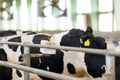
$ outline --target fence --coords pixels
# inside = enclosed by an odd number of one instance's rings
[[[51,72],[44,71],[39,69],[40,70],[32,68],[29,67],[30,63],[30,57],[35,57],[35,55],[31,54],[33,53],[29,54],[29,47],[34,47],[47,48],[54,49],[65,50],[76,51],[89,52],[91,54],[106,55],[106,74],[103,76],[105,76],[104,78],[106,79],[98,79],[101,80],[115,80],[115,75],[114,71],[115,73],[114,69],[115,70],[114,68],[112,72],[110,72],[111,65],[112,66],[115,68],[115,65],[113,65],[114,61],[113,63],[109,63],[112,62],[109,60],[115,61],[114,58],[114,56],[120,56],[120,54],[119,54],[120,52],[117,52],[112,50],[100,50],[96,49],[80,48],[70,47],[60,46],[52,46],[48,45],[34,44],[23,43],[9,42],[0,42],[0,44],[8,44],[15,45],[24,46],[25,48],[24,47],[25,57],[25,63],[23,63],[27,66],[24,66],[16,64],[6,62],[2,61],[0,61],[0,65],[6,66],[7,67],[11,67],[17,69],[24,70],[25,72],[24,80],[29,80],[29,72],[30,72],[46,77],[55,79],[60,80],[92,80],[94,79],[87,78],[83,79],[79,78],[80,79],[76,78],[67,76]],[[42,56],[41,54],[39,55],[38,53],[37,56]]]

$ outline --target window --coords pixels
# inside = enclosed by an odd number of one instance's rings
[[[105,32],[110,31],[108,32],[114,31],[114,27],[113,29],[114,25],[114,23],[113,18],[114,20],[113,15],[113,0],[99,0],[99,7],[98,5],[99,11],[99,21],[98,19],[99,23],[99,31],[107,31]]]
[[[91,12],[91,5],[90,0],[77,0],[77,17],[76,24],[77,28],[83,29],[87,27],[85,26],[89,26],[90,24],[89,23],[89,19],[90,15],[89,15]]]

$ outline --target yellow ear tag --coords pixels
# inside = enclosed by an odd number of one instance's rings
[[[84,46],[90,46],[90,42],[88,38],[84,43]]]

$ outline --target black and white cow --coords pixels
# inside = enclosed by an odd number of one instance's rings
[[[115,51],[120,51],[120,39],[116,40],[118,41],[113,42],[109,41],[105,41],[105,39],[101,37],[94,37],[92,34],[92,29],[89,27],[87,31],[85,32],[85,36],[81,36],[83,37],[82,41],[84,43],[80,46],[83,47],[87,48],[102,49],[113,49]],[[90,54],[86,54],[82,57],[84,57],[84,62],[86,67],[85,71],[86,69],[86,73],[87,71],[89,75],[94,78],[102,77],[102,76],[105,72],[105,57],[104,55]],[[71,46],[78,47],[78,44],[74,43],[71,42],[74,42],[71,37],[71,36],[69,35],[74,33],[72,32],[69,34],[64,35],[64,38],[61,38],[64,40],[60,40],[64,42],[61,42],[61,45],[64,46]],[[120,80],[120,75],[119,77],[120,73],[120,57],[115,57],[115,71],[116,77],[115,75],[116,80]],[[113,69],[112,66],[111,69]]]
[[[5,66],[0,66],[0,73],[1,77],[0,75],[0,80],[11,80],[12,78],[11,73],[12,75],[12,69],[11,68],[3,67]],[[9,30],[11,31],[0,31],[0,38],[1,40],[4,36],[4,38],[8,36],[15,35],[17,35],[17,31],[13,31]],[[7,61],[7,55],[3,49],[0,49],[0,60],[5,61]]]
[[[5,37],[16,35],[14,36],[19,35],[23,35],[24,32],[24,35],[36,34],[36,32],[26,31],[17,31],[9,30],[7,31],[0,31],[0,40],[5,39],[7,38]],[[0,73],[1,77],[0,75],[0,80],[11,80],[12,79],[12,75],[10,75],[14,72],[13,71],[11,68],[3,67],[5,66],[0,66]],[[4,61],[8,61],[7,58],[7,54],[5,53],[4,49],[0,49],[0,60]],[[16,72],[18,72],[17,70]]]
[[[50,56],[50,57],[32,58],[31,59],[31,65],[29,66],[36,68],[54,72],[71,76],[78,77],[92,77],[96,78],[97,77],[101,77],[105,72],[105,56],[98,55],[94,55],[86,54],[83,52],[66,51],[62,50],[52,50],[55,54]],[[107,47],[105,40],[101,37],[94,37],[92,33],[92,30],[89,26],[85,32],[83,30],[77,29],[73,29],[69,31],[58,34],[52,35],[41,34],[27,35],[21,36],[21,35],[6,37],[8,38],[1,40],[3,41],[18,42],[22,43],[27,42],[34,44],[42,44],[45,42],[46,44],[55,45],[67,46],[76,47],[83,47],[99,49],[106,49]],[[7,60],[10,62],[14,62],[16,63],[20,61],[24,61],[22,57],[24,53],[23,48],[23,46],[19,46],[11,45],[3,44],[5,45],[0,46],[0,49],[2,49],[1,53],[4,54],[6,54]],[[18,70],[14,70],[14,73],[15,71],[16,75],[11,77],[15,80],[15,78],[13,77],[17,76],[17,80],[22,80],[23,78],[23,74],[22,72]],[[39,53],[43,52],[44,54],[44,48],[30,48],[30,52],[33,53]],[[41,79],[46,80],[52,80],[41,76],[40,76]],[[49,53],[49,48],[47,52]],[[47,50],[46,48],[45,50]]]
[[[85,31],[84,36],[81,36],[83,41],[80,40],[80,41],[82,43],[84,44],[78,44],[79,42],[76,42],[79,41],[79,40],[75,39],[76,38],[78,37],[76,36],[80,36],[75,34],[82,34],[80,33],[74,33],[74,30],[72,33],[72,31],[68,34],[64,35],[60,43],[62,46],[67,46],[82,47],[88,48],[99,49],[107,49],[107,45],[104,38],[100,37],[95,37],[93,36],[91,27],[88,27],[86,33]],[[103,55],[91,54],[85,53],[87,54],[83,54],[85,55],[81,57],[84,57],[84,62],[86,67],[86,71],[87,71],[89,75],[95,78],[99,77],[103,77],[102,76],[105,72],[105,56]],[[75,35],[70,35],[73,34]],[[72,40],[77,40],[75,41]]]

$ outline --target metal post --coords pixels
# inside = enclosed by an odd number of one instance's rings
[[[115,80],[115,57],[113,56],[108,55],[113,53],[110,52],[112,51],[110,49],[106,55],[106,72],[104,76],[106,76],[107,80]]]
[[[30,66],[30,58],[29,51],[30,53],[29,47],[25,46],[24,47],[24,62],[25,66]],[[30,79],[29,75],[30,77],[30,73],[25,71],[24,72],[24,80],[30,80],[29,77]],[[23,44],[27,44],[29,43],[25,43]]]

